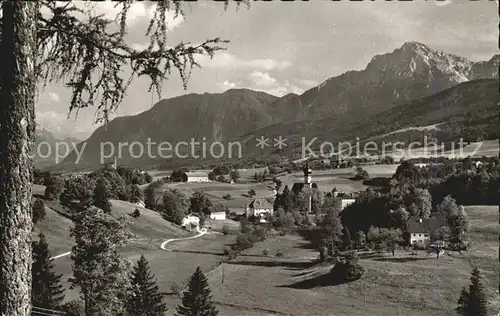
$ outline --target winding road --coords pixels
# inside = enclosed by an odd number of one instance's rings
[[[160,246],[161,249],[167,251],[172,251],[168,249],[167,250],[166,245],[169,243],[175,241],[181,241],[185,240],[194,239],[202,236],[208,232],[204,230],[202,230],[199,234],[191,237],[181,238],[169,239],[164,241]]]
[[[180,238],[168,239],[163,242],[160,246],[161,249],[167,251],[172,251],[166,248],[166,247],[168,243],[176,241],[180,241],[193,239],[198,238],[206,234],[207,232],[206,230],[202,230],[197,235],[189,237],[184,238]],[[53,260],[71,255],[71,252],[67,252],[52,257],[48,260]]]

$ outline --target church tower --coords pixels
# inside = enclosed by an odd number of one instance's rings
[[[312,185],[312,178],[311,173],[312,175],[312,171],[309,167],[308,161],[306,161],[306,164],[304,168],[303,167],[304,177],[304,186],[309,188],[309,192],[311,191]],[[311,194],[309,194],[308,199],[308,213],[311,213],[312,211],[312,198]]]

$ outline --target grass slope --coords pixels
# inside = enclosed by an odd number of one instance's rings
[[[334,286],[316,286],[314,279],[330,270],[330,266],[310,266],[310,259],[318,254],[308,248],[298,236],[277,237],[258,244],[253,248],[248,250],[234,262],[226,264],[209,273],[210,285],[221,315],[392,315],[455,315],[453,310],[462,287],[468,285],[472,264],[477,265],[482,270],[487,291],[492,315],[500,308],[497,289],[499,273],[497,260],[498,254],[498,207],[484,206],[470,206],[466,208],[470,219],[470,235],[472,250],[461,255],[457,253],[449,253],[438,259],[423,252],[414,257],[401,249],[393,259],[389,254],[367,254],[359,261],[367,271],[363,278],[351,283]],[[271,256],[278,251],[284,252],[283,258],[261,256],[262,249],[268,249]]]

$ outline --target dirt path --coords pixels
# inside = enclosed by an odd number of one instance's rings
[[[177,238],[165,240],[160,246],[161,249],[167,251],[172,251],[168,249],[167,250],[166,245],[169,243],[175,241],[181,241],[185,240],[194,239],[202,236],[206,234],[208,232],[204,231],[201,231],[199,234],[191,237],[181,238]]]

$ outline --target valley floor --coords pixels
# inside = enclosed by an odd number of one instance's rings
[[[317,257],[317,251],[311,250],[302,238],[294,235],[275,237],[256,244],[232,261],[224,261],[223,249],[233,243],[235,235],[207,234],[198,238],[172,242],[167,245],[168,251],[160,249],[162,242],[171,238],[185,238],[193,235],[164,220],[155,212],[139,207],[142,215],[137,219],[129,217],[136,238],[123,250],[123,254],[133,262],[137,261],[141,254],[145,255],[157,279],[161,291],[167,294],[166,300],[170,309],[167,315],[173,315],[180,298],[171,291],[174,284],[185,286],[188,279],[199,265],[207,275],[214,299],[221,316],[244,315],[291,315],[296,316],[323,315],[411,315],[455,315],[453,310],[462,287],[468,285],[472,265],[477,265],[482,271],[493,316],[500,308],[499,294],[497,290],[499,281],[498,250],[498,207],[488,206],[467,206],[466,210],[470,221],[469,233],[472,250],[463,254],[447,253],[438,258],[423,252],[413,257],[406,251],[397,251],[395,259],[389,254],[362,253],[360,263],[366,269],[366,273],[361,279],[351,283],[334,286],[321,286],[319,277],[330,270],[331,266],[312,266],[310,262]],[[73,222],[48,208],[46,218],[38,225],[37,230],[46,233],[53,256],[70,251],[72,244],[68,231]],[[62,273],[65,285],[69,287],[68,279],[72,273],[70,256],[64,256],[54,261],[58,273]],[[112,201],[114,214],[127,217],[137,206],[126,202]],[[324,174],[326,181],[322,186],[332,183],[329,177],[348,179],[348,170],[341,173],[331,171],[318,172],[318,180]],[[66,300],[78,298],[77,290],[68,290]],[[286,181],[294,182],[296,175],[291,174]],[[275,257],[276,252],[282,252],[284,257]],[[269,256],[262,255],[264,249],[268,250]]]

